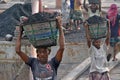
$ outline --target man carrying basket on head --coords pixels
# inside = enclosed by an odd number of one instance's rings
[[[99,10],[97,5],[96,3],[92,3],[90,7],[90,13],[88,9],[89,17],[84,24],[86,32],[86,36],[88,48],[89,48],[89,53],[91,54],[90,58],[91,56],[91,64],[90,69],[89,80],[110,80],[109,73],[108,75],[109,69],[107,67],[107,55],[106,57],[107,53],[109,44],[110,34],[110,25],[109,21],[104,18],[103,19],[100,15],[100,10]],[[101,4],[101,3],[102,2],[98,3]],[[85,0],[84,1],[85,3]]]
[[[49,62],[48,60],[48,56],[51,50],[49,49],[47,48],[49,47],[40,47],[36,48],[37,58],[32,58],[28,56],[22,51],[21,50],[21,41],[22,33],[22,29],[20,26],[20,32],[17,39],[16,46],[16,52],[27,65],[30,66],[33,74],[33,79],[36,80],[57,80],[57,70],[62,59],[63,54],[64,50],[64,34],[62,29],[61,18],[59,17],[57,17],[58,26],[59,30],[59,45],[60,45],[59,49],[58,49],[56,54],[55,57],[53,57]]]
[[[101,0],[87,0],[89,1],[89,5],[91,6],[87,6],[86,4],[86,0],[84,0],[83,6],[84,8],[87,12],[88,17],[86,19],[90,17],[95,15],[100,16],[102,15],[101,10]]]
[[[91,55],[91,64],[90,69],[89,80],[110,80],[109,73],[108,75],[109,69],[107,67],[107,63],[108,65],[107,60],[106,53],[107,55],[107,49],[109,45],[110,33],[110,27],[108,24],[107,34],[105,39],[102,43],[102,39],[98,37],[99,38],[92,38],[94,39],[91,38],[88,24],[85,23],[86,36],[88,48],[89,48],[89,52]]]

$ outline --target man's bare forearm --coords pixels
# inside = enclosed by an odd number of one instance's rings
[[[17,37],[16,46],[16,52],[18,55],[21,51],[21,42],[22,32],[20,30],[19,33]]]
[[[62,27],[62,25],[60,25],[61,27],[59,29],[59,44],[61,49],[64,49],[64,45],[65,41],[64,33]]]
[[[18,35],[16,43],[16,52],[21,58],[24,62],[28,62],[29,58],[25,53],[21,51],[21,43],[22,33],[21,28],[19,34],[20,35]]]

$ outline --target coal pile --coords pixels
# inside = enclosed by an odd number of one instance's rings
[[[30,16],[29,16],[27,21],[23,23],[25,24],[29,24],[39,22],[46,22],[52,20],[56,20],[56,17],[60,15],[58,12],[51,13],[45,12],[40,12],[42,13],[37,13]]]
[[[97,24],[105,22],[103,21],[108,21],[106,19],[99,16],[95,16],[97,15],[90,17],[87,21],[89,25],[92,24]]]
[[[16,4],[6,10],[2,13],[0,15],[0,37],[5,37],[6,34],[10,34],[14,36],[14,32],[16,25],[18,25],[20,22],[19,18],[22,16],[27,16],[27,17],[31,15],[32,13],[30,12],[32,12],[31,8],[31,4],[29,3],[27,4]]]

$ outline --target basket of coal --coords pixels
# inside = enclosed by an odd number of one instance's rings
[[[99,0],[88,0],[89,4],[99,4]]]
[[[38,47],[48,47],[57,45],[58,27],[57,29],[56,16],[54,14],[50,13],[37,13],[33,15],[28,18],[28,22],[27,20],[23,25],[23,28],[25,32],[25,33],[27,36],[30,42],[33,46],[37,48]]]
[[[87,22],[89,26],[88,28],[90,33],[90,37],[93,39],[96,39],[105,38],[107,34],[107,20],[106,19],[99,16],[94,16],[90,17],[87,21]]]

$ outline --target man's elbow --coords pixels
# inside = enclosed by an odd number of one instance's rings
[[[64,47],[60,47],[60,50],[63,51],[66,49]]]
[[[21,53],[21,50],[17,49],[16,48],[16,52],[17,54]]]

